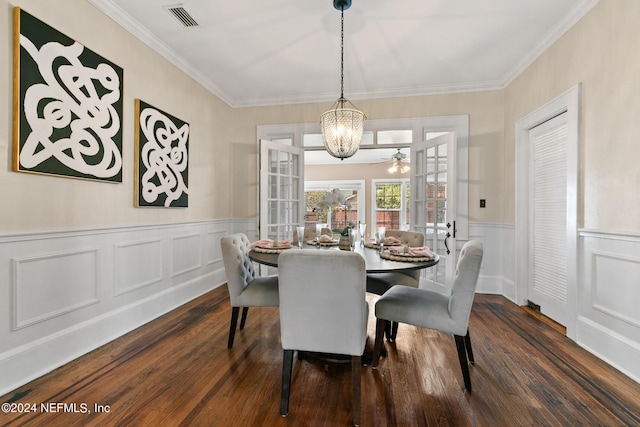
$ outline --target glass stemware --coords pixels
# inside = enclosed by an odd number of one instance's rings
[[[361,246],[364,246],[366,233],[366,223],[359,223],[358,226],[359,231],[360,239]]]
[[[300,248],[302,248],[303,244],[304,236],[304,228],[303,226],[299,226],[295,229],[297,230],[298,246]]]

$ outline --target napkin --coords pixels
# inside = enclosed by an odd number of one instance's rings
[[[273,244],[273,240],[269,239],[263,239],[249,244],[249,249],[252,249],[256,247],[271,247]]]
[[[249,244],[249,249],[254,249],[255,247],[266,248],[285,248],[291,246],[291,241],[287,239],[283,240],[280,240],[276,242],[270,239],[263,239]],[[273,245],[277,242],[277,246]]]
[[[435,254],[431,251],[430,251],[428,247],[411,247],[410,249],[409,247],[409,252],[412,256],[429,258],[431,259],[435,258]]]
[[[405,246],[392,246],[388,248],[390,253],[400,255],[407,255],[415,257],[422,257],[431,259],[435,258],[435,254],[426,247],[408,247],[405,253]]]
[[[390,236],[384,239],[384,244],[387,245],[397,245],[401,244],[401,241],[397,238],[393,236]]]
[[[319,241],[322,243],[332,243],[333,241],[333,240],[332,236],[327,235],[323,234],[321,236],[320,234]]]
[[[277,243],[277,246],[273,246],[273,247],[277,247],[284,248],[288,247],[291,245],[291,241],[288,239],[283,239],[285,240],[280,240],[276,242],[274,242],[274,244]]]

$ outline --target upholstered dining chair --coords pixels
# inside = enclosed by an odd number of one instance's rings
[[[411,270],[413,271],[397,272],[371,273],[367,274],[367,292],[378,295],[382,295],[393,286],[400,285],[415,287],[419,286],[421,270]],[[401,244],[413,247],[419,247],[424,246],[424,236],[421,232],[397,230],[386,230],[385,237],[394,237],[400,240]],[[397,335],[398,324],[395,322],[388,322],[386,334],[389,341],[394,341]]]
[[[356,426],[360,423],[360,391],[362,362],[367,336],[367,324],[369,308],[365,298],[366,267],[364,259],[358,253],[343,251],[316,251],[292,249],[280,254],[278,259],[281,338],[283,353],[282,387],[281,392],[281,415],[286,416],[288,411],[294,352],[298,351],[344,355],[351,356],[353,401],[353,421]]]
[[[450,295],[444,295],[433,291],[405,286],[395,286],[378,299],[375,305],[376,325],[376,335],[373,358],[372,367],[377,367],[383,342],[383,335],[386,328],[386,322],[393,321],[431,329],[450,334],[454,336],[466,390],[471,393],[471,384],[468,363],[474,364],[474,360],[469,332],[468,323],[472,306],[483,256],[483,247],[481,241],[469,241],[463,247],[458,261]]]
[[[239,233],[223,237],[221,243],[223,259],[232,310],[232,314],[228,342],[228,349],[233,347],[239,312],[240,308],[243,307],[240,329],[244,329],[249,307],[277,307],[279,303],[278,294],[278,276],[257,277],[253,264],[248,255],[250,242],[245,234]]]

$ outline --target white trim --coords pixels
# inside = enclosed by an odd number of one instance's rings
[[[469,115],[451,115],[447,116],[419,117],[411,118],[365,120],[364,125],[364,132],[374,132],[382,130],[413,129],[415,141],[418,135],[424,135],[425,131],[434,132],[454,132],[456,139],[455,149],[456,171],[456,217],[457,239],[468,240],[468,205],[469,133]],[[302,148],[302,136],[306,133],[320,133],[319,123],[295,123],[291,124],[257,125],[257,144],[262,139],[268,139],[283,135],[293,135],[293,146]],[[366,148],[390,148],[387,146],[379,146],[373,145]]]
[[[579,116],[581,85],[577,84],[565,92],[544,105],[538,108],[516,122],[516,189],[515,193],[516,215],[516,242],[515,246],[516,258],[516,288],[515,301],[520,305],[526,304],[528,292],[527,286],[529,274],[528,268],[529,244],[528,228],[530,209],[529,180],[529,161],[530,155],[529,130],[551,118],[563,113],[567,113],[567,204],[567,245],[568,249],[567,270],[567,337],[576,340],[576,332],[578,293],[577,280],[578,270],[577,255],[578,186],[579,138]]]

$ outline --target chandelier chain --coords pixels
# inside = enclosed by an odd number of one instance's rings
[[[341,94],[340,98],[344,100],[344,6],[342,6],[341,9]]]

